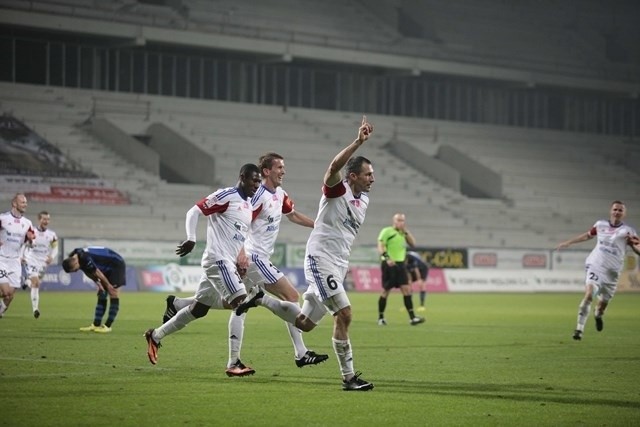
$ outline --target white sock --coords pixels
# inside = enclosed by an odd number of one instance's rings
[[[185,307],[189,306],[195,301],[195,297],[182,298],[176,297],[173,302],[173,305],[177,312],[178,311]]]
[[[295,354],[295,358],[298,359],[302,358],[306,354],[308,350],[304,343],[302,336],[302,332],[297,328],[289,322],[285,322],[294,347]]]
[[[228,341],[229,345],[229,357],[227,367],[232,367],[240,358],[240,354],[243,340],[244,324],[246,316],[246,312],[239,316],[235,314],[235,311],[231,311],[228,325],[229,335]]]
[[[354,375],[352,351],[351,347],[350,340],[338,340],[332,337],[332,340],[334,351],[337,357],[341,372],[343,377],[350,376]]]
[[[599,305],[597,305],[594,311],[594,317],[599,318],[601,318],[603,315],[604,314]]]
[[[580,331],[584,331],[584,327],[588,318],[590,310],[591,304],[585,303],[583,299],[580,304],[577,319],[577,324],[576,329]]]
[[[7,307],[2,299],[0,299],[0,316],[2,316],[5,311],[6,311]]]
[[[152,337],[156,343],[159,343],[164,337],[184,328],[189,323],[196,319],[190,311],[188,307],[184,307],[172,318],[167,322],[153,331]]]
[[[264,306],[275,314],[282,319],[294,325],[297,316],[301,311],[300,305],[287,301],[282,301],[265,294],[262,298],[260,305]]]
[[[33,312],[39,309],[39,288],[31,288],[31,298]]]

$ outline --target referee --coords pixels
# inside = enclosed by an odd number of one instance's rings
[[[382,282],[383,290],[378,302],[379,314],[378,325],[383,326],[388,325],[384,316],[387,303],[387,298],[390,292],[394,288],[399,288],[402,293],[405,307],[408,313],[411,325],[416,325],[424,322],[425,318],[415,316],[412,299],[411,288],[409,282],[405,264],[407,246],[411,247],[415,247],[415,239],[406,228],[406,219],[404,213],[396,213],[393,217],[393,225],[383,228],[380,232],[378,238],[378,249],[381,259]]]

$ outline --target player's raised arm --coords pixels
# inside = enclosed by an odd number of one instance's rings
[[[586,232],[581,234],[571,239],[564,241],[560,243],[556,246],[555,250],[558,250],[565,249],[574,244],[586,241],[594,237],[594,233],[593,235],[590,230]]]
[[[355,152],[369,137],[373,131],[373,126],[367,122],[366,116],[363,115],[361,124],[358,130],[358,136],[353,142],[338,153],[331,162],[324,176],[324,184],[331,188],[342,180],[341,170]]]

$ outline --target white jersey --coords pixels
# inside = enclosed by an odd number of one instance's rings
[[[263,185],[261,185],[252,198],[253,212],[253,220],[251,224],[250,232],[247,240],[246,249],[249,254],[256,254],[268,258],[273,254],[278,233],[283,214],[287,215],[294,212],[294,204],[285,191],[281,187],[277,187],[273,192]]]
[[[235,264],[239,253],[244,244],[252,219],[252,210],[250,201],[242,195],[237,187],[220,189],[204,198],[196,204],[203,214],[208,217],[206,247],[203,253],[202,264],[205,268],[212,265],[217,261],[224,260]]]
[[[37,227],[35,230],[35,237],[31,245],[25,245],[24,257],[28,265],[42,268],[47,265],[47,258],[49,257],[53,260],[57,254],[57,247],[58,239],[56,234],[52,229],[41,230]]]
[[[346,180],[339,183],[332,187],[323,185],[323,194],[320,200],[318,213],[306,247],[306,256],[319,256],[333,260],[340,267],[348,265],[351,248],[359,229],[364,221],[369,201],[367,193],[362,193],[356,197],[352,192]]]
[[[588,233],[592,236],[596,236],[597,242],[595,247],[586,259],[586,264],[607,270],[618,272],[622,270],[627,244],[627,237],[636,235],[635,229],[623,223],[613,227],[608,220],[598,220]]]
[[[9,210],[8,212],[0,213],[0,257],[7,259],[19,259],[20,257],[22,245],[26,242],[26,236],[28,231],[33,231],[33,226],[31,221],[24,216],[16,217]]]

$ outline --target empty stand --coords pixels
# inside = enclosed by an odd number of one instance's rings
[[[36,86],[0,84],[3,111],[10,111],[39,132],[71,158],[128,194],[133,204],[121,207],[50,204],[45,207],[52,213],[56,230],[63,236],[106,238],[138,238],[181,240],[184,236],[184,213],[199,199],[219,187],[234,185],[241,165],[258,159],[266,151],[277,151],[286,158],[287,172],[284,187],[296,202],[297,209],[313,217],[316,213],[322,177],[331,158],[344,146],[355,138],[361,115],[317,110],[291,109],[285,112],[279,107],[173,98],[45,88]],[[606,217],[611,200],[624,199],[630,211],[630,223],[640,214],[640,205],[637,199],[640,176],[620,163],[619,154],[629,143],[617,139],[575,134],[383,116],[369,116],[376,127],[373,137],[358,153],[373,161],[376,178],[371,195],[371,207],[358,240],[359,244],[374,244],[380,228],[389,224],[395,211],[404,211],[420,245],[531,248],[551,248],[561,239],[585,231],[596,219]],[[143,134],[150,123],[161,121],[216,158],[216,182],[209,185],[172,184],[139,169],[86,133],[81,125],[94,110],[96,97],[109,98],[98,110],[129,134]],[[441,184],[393,156],[386,145],[395,140],[407,140],[430,156],[437,156],[440,145],[449,144],[502,175],[505,197],[501,199],[470,198]],[[281,241],[303,243],[308,234],[286,220],[280,234]],[[30,215],[46,205],[31,202]]]
[[[577,234],[589,227],[597,218],[607,218],[610,204],[615,198],[625,201],[630,212],[630,222],[639,217],[638,189],[640,185],[640,177],[635,170],[626,168],[622,163],[610,160],[624,142],[617,138],[558,132],[440,122],[431,122],[431,126],[437,126],[438,143],[452,145],[499,173],[503,178],[505,198],[510,202],[502,211],[510,218],[518,218],[524,227],[541,233],[551,242],[556,242],[559,236]],[[603,152],[609,153],[608,157],[603,157]]]

